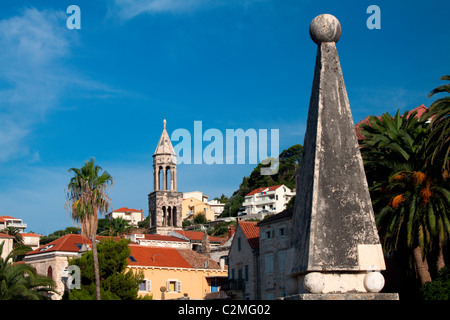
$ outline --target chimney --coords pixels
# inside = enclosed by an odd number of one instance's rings
[[[219,262],[220,270],[222,270],[222,272],[225,268],[225,258],[220,258]]]
[[[228,227],[228,239],[234,234],[235,230],[235,226],[230,224]]]

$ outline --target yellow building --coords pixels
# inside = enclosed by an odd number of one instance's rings
[[[202,201],[195,197],[182,198],[182,217],[183,221],[187,219],[192,220],[197,214],[201,213],[205,215],[207,221],[215,221],[214,212],[208,204]]]
[[[130,244],[131,251],[128,268],[135,271],[142,271],[144,275],[144,282],[140,285],[139,294],[141,296],[148,294],[153,296],[154,300],[166,300],[177,299],[185,297],[196,300],[207,299],[212,296],[217,297],[217,294],[220,290],[221,284],[226,281],[228,275],[225,266],[220,264],[213,260],[191,250],[175,248],[143,246]]]

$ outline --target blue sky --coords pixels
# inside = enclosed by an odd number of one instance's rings
[[[433,100],[426,97],[429,91],[441,84],[440,76],[449,73],[450,32],[447,17],[450,7],[449,1],[371,1],[249,0],[176,0],[33,1],[5,1],[0,4],[0,174],[0,214],[22,218],[30,231],[46,234],[73,225],[64,209],[65,187],[70,179],[69,168],[82,166],[84,161],[92,157],[116,179],[110,194],[113,208],[125,206],[141,209],[148,215],[147,195],[152,189],[152,156],[162,130],[162,120],[166,117],[168,133],[183,127],[193,133],[194,121],[202,121],[203,129],[216,128],[225,134],[225,129],[279,129],[280,151],[303,140],[313,75],[316,47],[309,37],[308,28],[312,19],[323,12],[335,15],[342,24],[342,35],[337,45],[355,124],[369,114],[410,110],[421,104],[428,106]],[[178,189],[183,192],[199,190],[212,197],[231,194],[238,188],[243,176],[249,175],[254,165],[182,165],[178,169]],[[68,30],[66,8],[73,3],[81,8],[81,30]],[[368,30],[366,8],[373,3],[381,8],[381,30]]]

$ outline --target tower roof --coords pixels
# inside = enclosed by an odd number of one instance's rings
[[[161,154],[171,154],[176,155],[172,144],[168,134],[166,130],[166,121],[164,118],[163,125],[163,131],[160,138],[156,149],[154,155]]]

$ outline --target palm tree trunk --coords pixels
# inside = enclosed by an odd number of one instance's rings
[[[432,280],[429,272],[428,265],[426,258],[423,258],[422,255],[421,249],[418,245],[413,251],[414,260],[416,265],[417,271],[418,274],[422,285]]]
[[[437,269],[438,271],[445,267],[445,263],[443,251],[443,245],[441,241],[439,241],[439,250],[437,260]]]
[[[95,235],[94,233],[91,237],[94,266],[95,281],[96,287],[96,298],[97,300],[101,300],[100,287],[99,265],[98,262],[98,260],[97,249]]]

